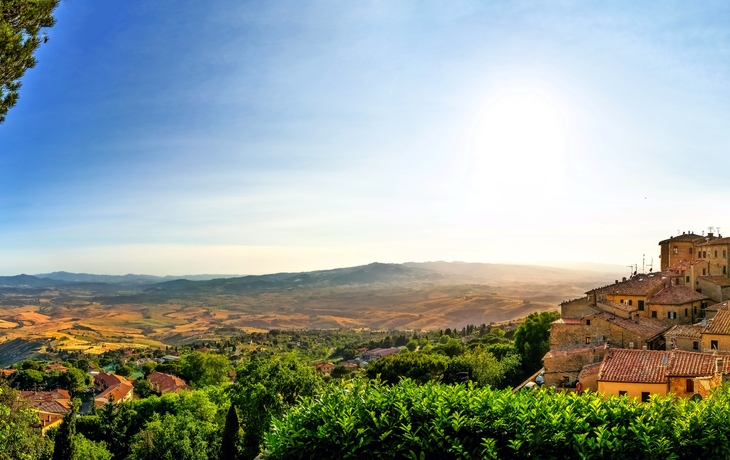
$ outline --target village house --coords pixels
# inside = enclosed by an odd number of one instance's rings
[[[675,325],[664,334],[667,349],[676,349],[696,352],[701,351],[702,334],[705,329],[705,326],[701,324],[696,324],[692,325]]]
[[[58,389],[50,391],[21,391],[20,396],[28,401],[31,408],[38,413],[41,431],[45,433],[46,430],[61,423],[64,415],[69,412],[72,406],[72,401],[70,395],[66,390]]]
[[[110,402],[116,403],[124,401],[130,401],[133,397],[133,387],[132,382],[121,376],[109,373],[101,372],[94,376],[94,390],[97,394],[94,399],[96,407],[102,406]]]
[[[150,383],[150,386],[154,392],[160,394],[175,393],[179,393],[186,390],[192,390],[192,388],[182,379],[176,376],[155,371],[147,376],[146,380]]]
[[[370,361],[386,356],[400,352],[400,348],[394,347],[389,348],[377,348],[370,350],[365,351],[360,355],[364,361]]]
[[[637,398],[645,402],[653,395],[666,396],[669,392],[679,397],[689,398],[697,394],[701,397],[707,396],[711,389],[721,384],[723,374],[730,372],[730,366],[722,359],[711,353],[688,352],[679,350],[668,351],[617,349],[610,349],[605,355],[598,372],[597,380],[597,391],[606,395],[625,396]]]
[[[320,373],[324,375],[330,375],[333,370],[334,370],[335,366],[334,364],[330,363],[323,363],[319,364],[315,364],[315,370]]]
[[[707,325],[704,329],[702,335],[702,351],[714,351],[720,353],[730,353],[730,309],[719,309],[712,319],[707,320]]]

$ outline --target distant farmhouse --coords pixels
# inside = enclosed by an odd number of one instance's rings
[[[730,270],[730,239],[711,233],[700,235],[689,232],[661,241],[661,272],[637,273],[608,285],[588,291],[583,298],[561,303],[561,318],[553,323],[551,329],[550,350],[543,359],[545,384],[560,387],[574,387],[611,394],[632,396],[646,400],[653,394],[665,395],[669,393],[684,397],[702,397],[730,375]]]

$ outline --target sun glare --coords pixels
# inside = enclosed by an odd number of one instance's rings
[[[567,145],[567,136],[565,124],[565,111],[555,97],[547,92],[530,87],[520,87],[498,91],[484,103],[480,112],[475,119],[468,147],[470,184],[477,190],[485,190],[508,185],[517,185],[531,189],[534,184],[559,178],[563,170]]]

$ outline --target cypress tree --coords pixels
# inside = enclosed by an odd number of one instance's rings
[[[227,415],[222,437],[220,458],[223,460],[232,460],[238,458],[238,452],[237,445],[240,426],[238,416],[235,408],[233,404],[231,404]]]
[[[76,460],[78,456],[77,447],[75,444],[76,428],[76,418],[79,407],[78,401],[74,401],[71,410],[65,415],[57,433],[55,439],[53,456],[53,460]]]

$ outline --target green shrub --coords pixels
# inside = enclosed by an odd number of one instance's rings
[[[564,394],[550,390],[524,391],[516,393],[462,385],[418,384],[406,380],[392,386],[356,381],[331,386],[319,397],[305,399],[275,423],[267,438],[267,447],[272,459],[345,459],[349,458],[474,459],[663,459],[730,458],[730,393],[725,389],[700,402],[656,397],[648,404],[624,397],[604,398],[594,393]]]

